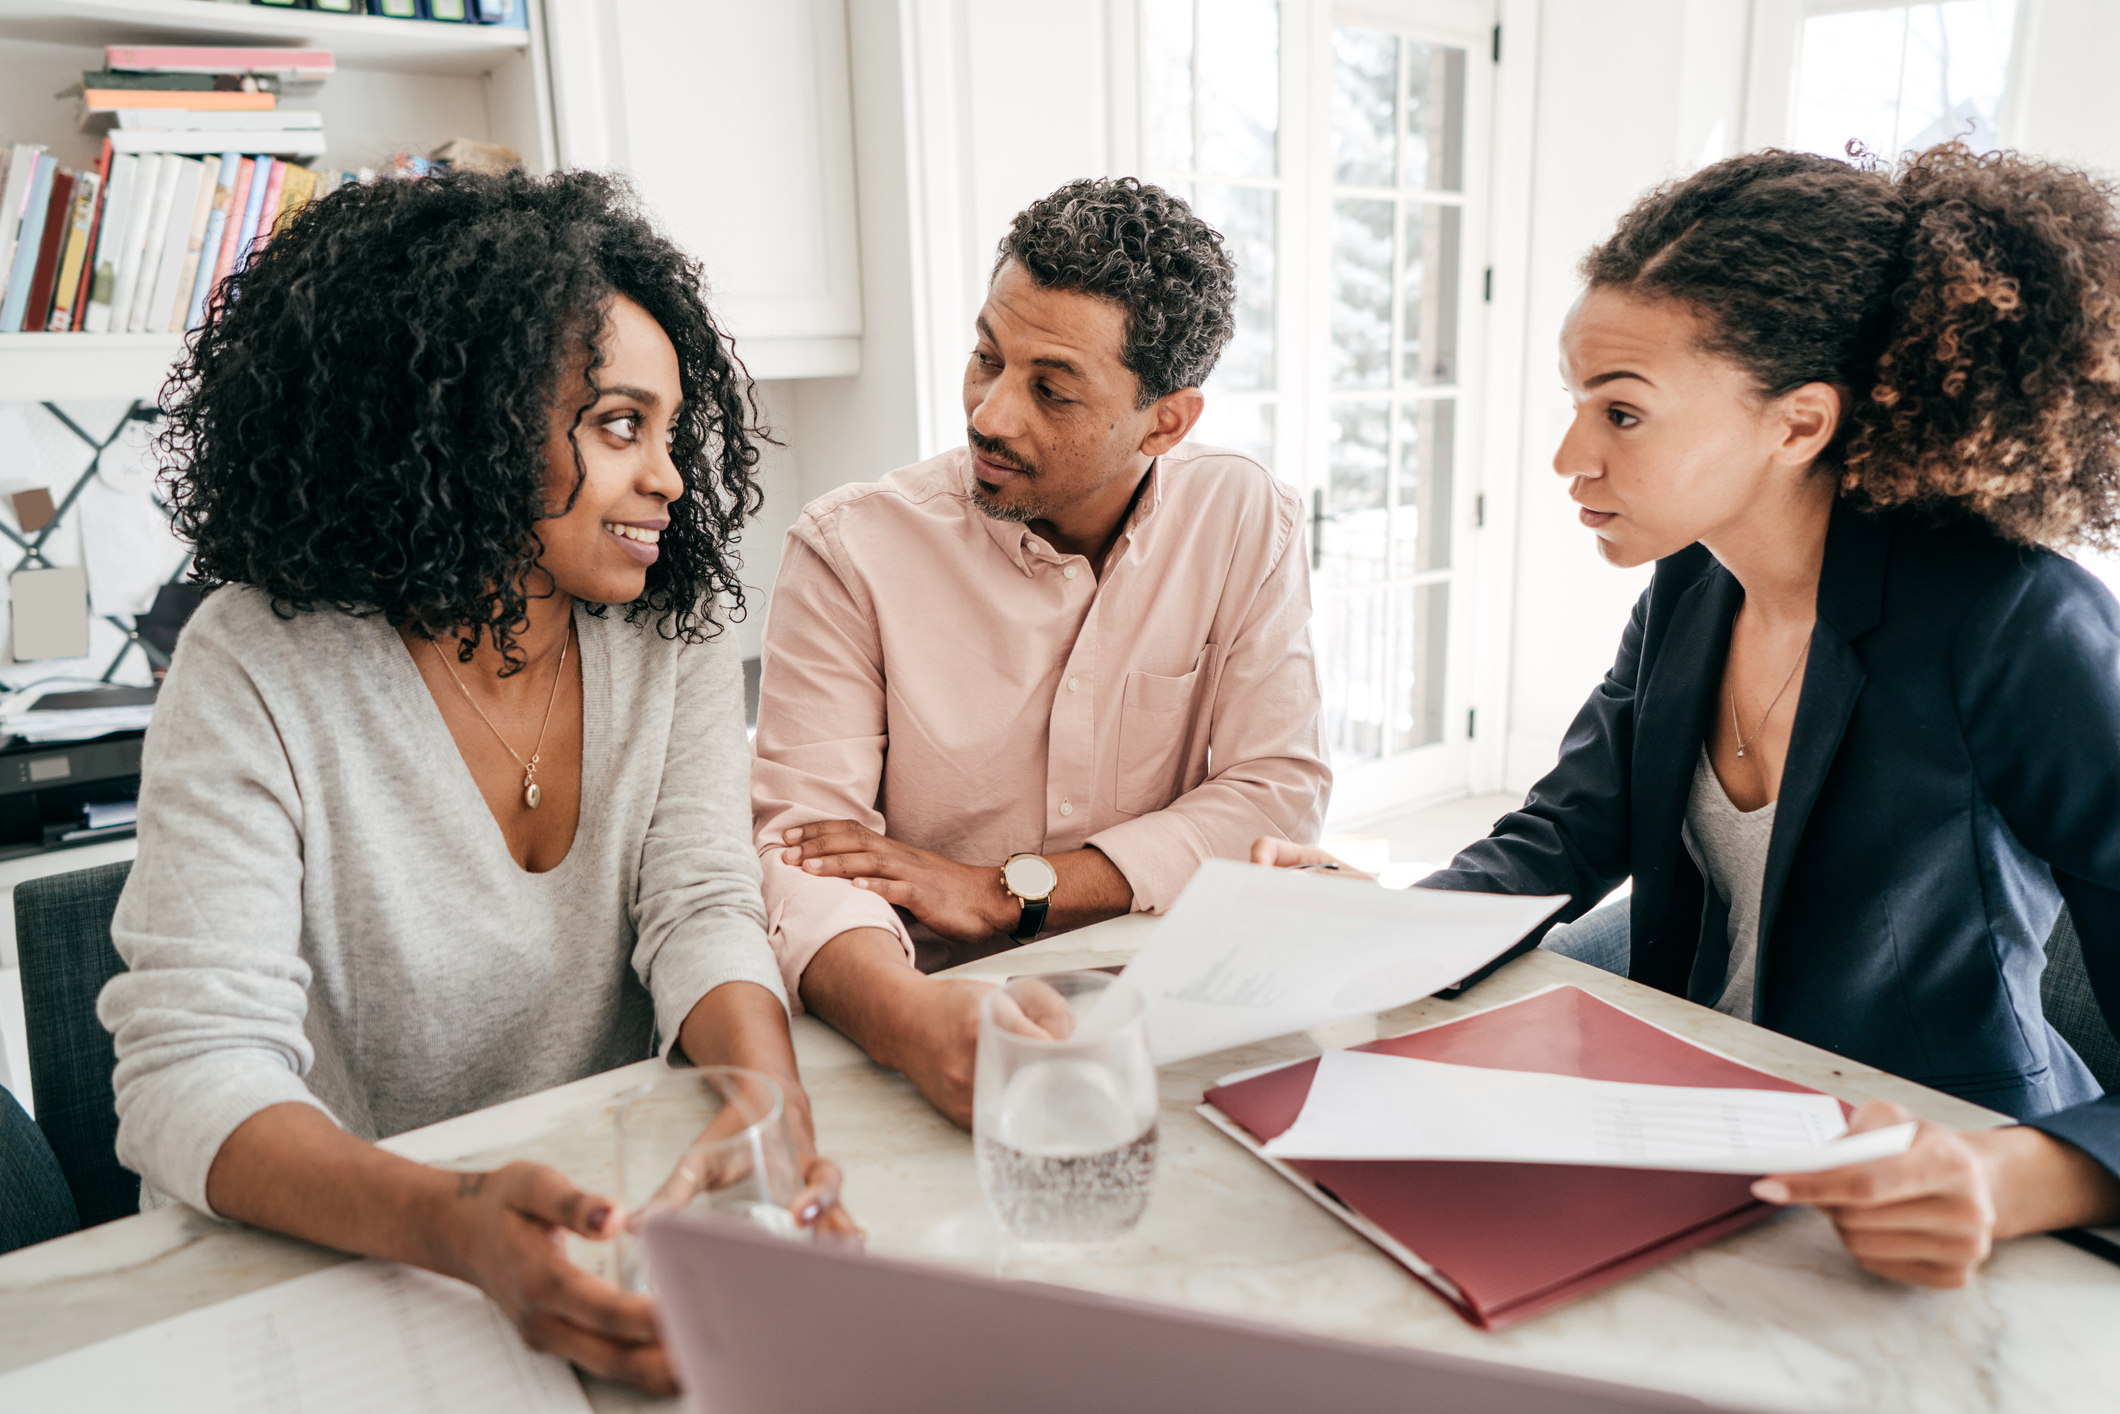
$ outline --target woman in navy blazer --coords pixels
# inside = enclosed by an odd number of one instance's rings
[[[1904,1156],[1817,1174],[1768,1176],[1759,1197],[1821,1206],[1864,1266],[1928,1286],[1962,1285],[1999,1237],[2120,1219],[2120,1110],[2041,1013],[2043,945],[2066,901],[2107,1020],[2120,1022],[2120,607],[2101,583],[2045,546],[2114,543],[2120,526],[2120,231],[2110,191],[2079,173],[1950,145],[1887,172],[1802,154],[1765,152],[1721,163],[1646,197],[1584,265],[1588,288],[1562,332],[1562,367],[1578,413],[1554,461],[1608,561],[1657,564],[1607,676],[1570,727],[1557,765],[1509,816],[1424,886],[1571,897],[1559,919],[1578,917],[1632,875],[1630,977],[2019,1118],[2023,1125],[1971,1134],[1924,1123]],[[1703,845],[1720,792],[1723,829],[1749,834],[1753,852]],[[1255,860],[1318,863],[1317,851],[1261,840]],[[1911,1118],[1881,1101],[1857,1112],[1858,1130]]]

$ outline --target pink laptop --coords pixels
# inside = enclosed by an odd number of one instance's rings
[[[645,1245],[660,1301],[662,1326],[693,1414],[947,1414],[957,1411],[1006,1411],[1010,1414],[1252,1414],[1365,1414],[1602,1414],[1729,1409],[1680,1396],[1447,1355],[1351,1342],[1173,1307],[1031,1282],[1013,1282],[867,1255],[849,1248],[791,1243],[736,1222],[672,1214],[650,1221]]]

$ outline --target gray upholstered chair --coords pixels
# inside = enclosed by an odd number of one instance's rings
[[[49,1143],[83,1226],[91,1226],[138,1212],[139,1178],[119,1164],[114,1151],[117,1123],[112,1082],[115,1058],[112,1040],[96,1018],[96,1000],[105,982],[124,968],[111,940],[110,924],[131,865],[120,863],[31,880],[17,886],[14,898],[26,1032],[37,1125]]]
[[[2096,1080],[2108,1093],[2120,1092],[2120,1047],[2092,989],[2082,956],[2080,942],[2069,913],[2064,907],[2046,946],[2048,962],[2041,984],[2043,1010],[2050,1024],[2056,1029],[2086,1063]]]

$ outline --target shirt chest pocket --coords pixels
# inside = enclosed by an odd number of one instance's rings
[[[1204,646],[1191,672],[1178,677],[1139,672],[1129,673],[1124,680],[1119,721],[1116,807],[1120,812],[1137,816],[1162,809],[1207,779],[1212,708],[1222,652],[1217,644]]]

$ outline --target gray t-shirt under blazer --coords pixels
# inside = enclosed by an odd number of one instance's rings
[[[1727,795],[1703,744],[1697,763],[1682,833],[1724,913],[1728,951],[1724,985],[1713,1009],[1750,1021],[1754,1019],[1759,925],[1766,863],[1772,837],[1777,801],[1750,812],[1740,811]]]
[[[766,936],[751,829],[740,664],[729,636],[692,646],[624,621],[622,610],[576,614],[584,684],[582,811],[570,852],[554,870],[532,875],[516,865],[403,641],[385,621],[326,610],[279,618],[260,591],[230,586],[211,595],[186,628],[145,742],[137,859],[114,920],[113,941],[130,969],[105,986],[98,1013],[117,1041],[118,1157],[144,1177],[150,1207],[169,1196],[206,1210],[206,1174],[221,1144],[245,1118],[276,1102],[312,1102],[361,1138],[381,1138],[650,1056],[657,1033],[666,1050],[693,1004],[720,983],[751,980],[786,1001]]]

